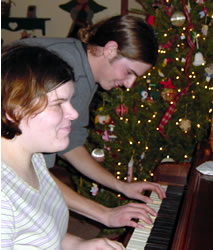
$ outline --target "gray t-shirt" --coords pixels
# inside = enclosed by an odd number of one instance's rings
[[[39,46],[44,47],[50,51],[52,51],[58,55],[70,65],[74,69],[75,79],[75,93],[71,101],[72,104],[79,114],[79,119],[72,121],[72,130],[70,134],[70,143],[66,150],[56,153],[60,155],[73,149],[84,144],[88,135],[87,130],[89,119],[89,106],[92,99],[97,89],[97,85],[95,82],[88,60],[87,55],[82,43],[78,40],[73,38],[29,38],[18,41],[18,43],[23,43],[28,44],[34,46]],[[54,166],[55,159],[55,154],[45,154],[45,159],[49,168]]]

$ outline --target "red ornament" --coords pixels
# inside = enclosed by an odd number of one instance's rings
[[[128,112],[128,108],[125,104],[122,104],[118,105],[115,109],[116,114],[120,117],[123,116],[125,116]]]
[[[149,15],[151,16],[148,16],[147,21],[147,23],[151,26],[155,25],[154,24],[155,17],[153,15]]]

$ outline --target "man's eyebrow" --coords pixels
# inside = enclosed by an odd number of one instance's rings
[[[139,75],[132,69],[129,70],[137,77],[139,77]]]

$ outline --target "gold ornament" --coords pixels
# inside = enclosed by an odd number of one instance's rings
[[[184,16],[183,12],[179,11],[176,11],[171,17],[170,19],[172,24],[173,25],[177,27],[179,27],[183,25],[186,19],[185,14]]]
[[[175,97],[177,92],[176,91],[175,89],[166,88],[165,87],[161,93],[162,98],[166,101],[169,102],[171,102],[174,98]]]
[[[181,120],[179,127],[180,127],[182,131],[187,131],[188,132],[191,128],[191,121],[185,118]]]

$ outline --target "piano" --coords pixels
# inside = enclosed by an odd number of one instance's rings
[[[127,250],[140,250],[144,249],[149,250],[203,250],[213,250],[213,176],[200,174],[195,168],[206,161],[213,161],[213,149],[209,143],[209,141],[205,141],[197,145],[197,147],[191,163],[181,164],[166,163],[159,165],[154,174],[153,181],[158,182],[164,186],[168,197],[161,202],[155,194],[151,193],[150,197],[155,200],[154,204],[150,205],[158,211],[157,217],[152,219],[154,222],[152,227],[149,226],[140,221],[137,223],[142,223],[146,227],[143,229],[133,229],[128,233],[123,242],[123,243]]]

